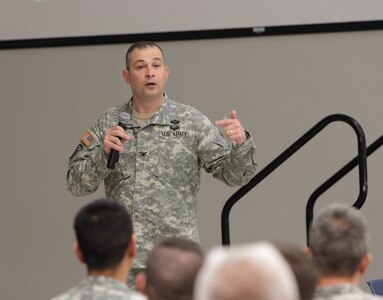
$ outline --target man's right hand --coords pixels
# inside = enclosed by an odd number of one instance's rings
[[[103,143],[104,151],[108,156],[110,153],[111,149],[113,149],[117,151],[122,152],[124,148],[123,143],[126,141],[131,140],[131,136],[129,136],[121,126],[116,125],[116,126],[109,128],[105,133]]]

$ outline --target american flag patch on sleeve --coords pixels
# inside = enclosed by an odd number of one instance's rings
[[[83,135],[82,139],[81,139],[85,146],[88,147],[94,142],[94,138],[90,130],[87,130],[85,134]]]

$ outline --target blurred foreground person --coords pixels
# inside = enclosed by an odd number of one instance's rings
[[[276,248],[271,243],[258,243],[227,248],[218,247],[212,250],[206,258],[203,266],[197,278],[195,289],[195,299],[199,300],[298,300],[299,298],[299,293],[294,275],[289,265]]]
[[[317,285],[319,281],[319,274],[314,264],[307,254],[304,252],[304,248],[299,247],[294,244],[285,242],[273,242],[282,255],[289,264],[296,278],[297,283],[301,300],[310,300],[312,299]]]
[[[136,285],[143,294],[146,294],[149,300],[193,300],[193,295],[194,283],[198,272],[202,265],[203,261],[203,253],[198,243],[186,238],[180,237],[170,237],[161,241],[153,248],[149,254],[146,266],[146,274],[141,273],[136,276]]]

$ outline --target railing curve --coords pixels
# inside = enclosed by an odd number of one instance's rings
[[[332,186],[347,174],[355,167],[360,163],[359,155],[353,159],[328,179],[313,192],[308,201],[306,205],[306,242],[309,246],[309,229],[313,219],[314,215],[313,210],[314,212],[314,207],[315,203],[319,196],[329,189]],[[371,145],[367,147],[366,153],[367,157],[376,151],[380,147],[383,145],[383,134],[378,139],[374,141]],[[356,202],[352,206],[360,209],[363,205],[365,199],[358,198]]]
[[[366,146],[365,135],[362,128],[357,121],[348,115],[340,114],[334,114],[326,117],[316,124],[301,137],[283,152],[256,175],[245,185],[232,195],[226,202],[223,208],[221,216],[221,222],[222,244],[225,245],[230,245],[230,235],[229,216],[231,209],[236,202],[240,199],[254,187],[271,173],[297,151],[329,124],[336,121],[341,121],[350,125],[354,130],[357,136],[358,148],[358,157],[360,157],[359,168],[359,173],[360,193],[357,201],[364,201],[367,194],[367,173],[366,150]]]

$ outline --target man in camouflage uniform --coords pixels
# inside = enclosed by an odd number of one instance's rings
[[[314,300],[355,300],[382,299],[365,292],[359,288],[360,282],[368,267],[371,260],[371,255],[368,250],[368,237],[366,221],[361,212],[354,208],[343,204],[333,204],[322,211],[314,220],[310,229],[310,244],[308,251],[312,258],[320,273],[320,277],[319,284],[315,291]]]
[[[132,222],[129,213],[123,206],[116,202],[109,199],[100,199],[85,206],[77,213],[74,224],[76,236],[75,253],[81,263],[85,263],[87,267],[87,278],[82,281],[79,285],[56,297],[52,300],[75,300],[88,299],[111,300],[145,300],[144,296],[135,291],[130,290],[126,285],[127,278],[129,270],[133,263],[136,252],[136,238],[132,228]]]
[[[230,118],[216,121],[215,126],[199,111],[189,106],[172,101],[164,92],[169,70],[165,63],[161,48],[153,42],[140,42],[134,44],[128,49],[126,57],[126,68],[123,72],[124,79],[131,87],[133,96],[126,104],[112,108],[105,112],[85,134],[69,160],[69,168],[67,174],[67,185],[73,195],[81,196],[93,193],[103,180],[107,197],[115,199],[124,204],[131,213],[136,234],[138,238],[138,253],[135,269],[144,268],[147,254],[156,243],[168,236],[185,236],[199,242],[197,226],[197,202],[196,197],[200,187],[200,169],[202,168],[231,187],[245,184],[254,176],[255,170],[254,153],[255,147],[250,134],[244,130],[234,110],[230,113]],[[119,151],[120,157],[115,169],[107,169],[107,162],[111,149]],[[116,126],[120,112],[127,112],[132,119],[126,131],[120,126]],[[232,145],[222,136],[216,126],[222,126]]]

